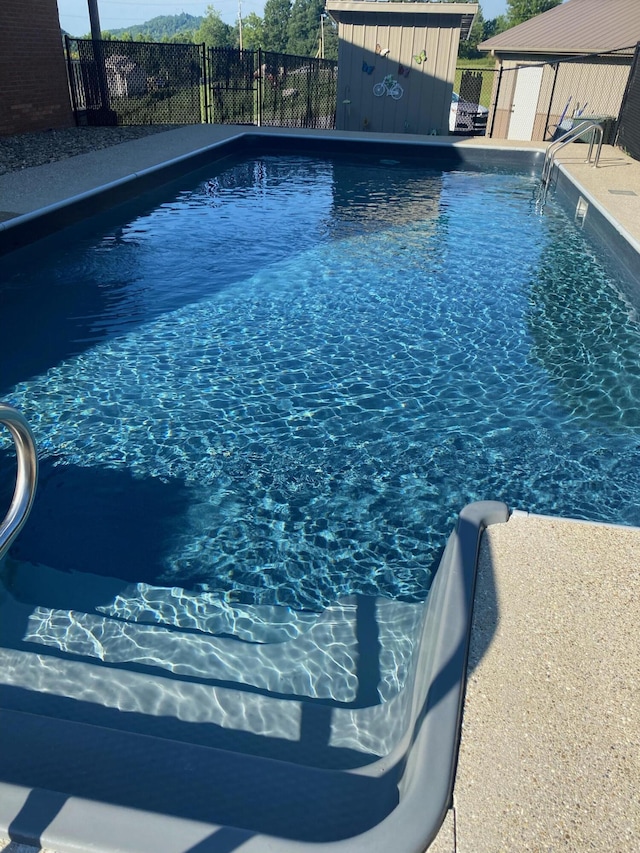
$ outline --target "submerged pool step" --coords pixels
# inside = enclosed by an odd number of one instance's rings
[[[250,853],[318,853],[348,850],[352,853],[416,853],[429,847],[450,805],[479,538],[486,524],[507,521],[508,507],[488,501],[465,508],[447,544],[419,625],[416,647],[402,690],[380,703],[373,661],[383,659],[383,635],[402,637],[391,603],[375,599],[361,605],[363,621],[354,635],[365,644],[364,622],[377,630],[367,641],[374,650],[364,682],[377,691],[362,694],[362,707],[304,696],[277,696],[244,684],[220,685],[177,676],[159,668],[108,663],[25,640],[31,618],[43,605],[21,603],[0,587],[0,630],[6,633],[0,647],[0,771],[0,832],[11,828],[12,838],[71,853],[80,849],[128,853],[224,853],[241,848]],[[235,743],[215,739],[231,730]],[[266,747],[252,753],[251,740]],[[383,630],[381,621],[386,614],[392,623]]]
[[[317,612],[297,611],[287,606],[231,604],[213,593],[188,591],[180,587],[153,586],[147,583],[128,583],[115,576],[98,575],[90,572],[63,571],[45,565],[10,559],[7,563],[6,573],[10,590],[17,599],[58,609],[69,609],[88,613],[96,612],[130,622],[157,624],[219,636],[232,636],[244,641],[258,643],[277,643],[294,639],[314,624],[321,614]]]
[[[308,842],[323,842],[351,836],[367,830],[398,804],[398,766],[379,767],[374,774],[320,770],[265,758],[229,752],[28,713],[4,710],[0,711],[0,778],[2,783],[57,792],[70,796],[179,818],[223,825]],[[0,802],[0,825],[7,825],[3,807]]]
[[[362,707],[387,701],[402,690],[420,629],[422,605],[361,596],[342,599],[313,617],[303,632],[282,643],[251,643],[235,637],[179,629],[150,621],[138,622],[111,615],[124,612],[122,584],[114,579],[66,572],[22,563],[8,565],[5,576],[8,593],[3,608],[9,609],[5,617],[5,642],[11,643],[8,626],[14,625],[14,641],[42,646],[54,653],[98,660],[106,664],[163,670],[172,676],[218,683],[244,685],[276,695],[321,700]],[[258,608],[243,607],[242,618],[247,634],[252,618],[259,629],[285,623],[289,608]]]
[[[13,564],[5,579],[12,592],[0,587],[0,702],[2,707],[257,755],[270,756],[304,765],[331,768],[365,767],[393,750],[403,736],[410,692],[403,689],[415,664],[413,651],[421,630],[424,606],[371,598],[345,599],[318,615],[314,625],[291,641],[271,644],[246,643],[231,637],[205,635],[154,624],[129,622],[95,612],[89,613],[26,602],[21,576],[39,567]],[[61,604],[61,587],[70,582],[65,573],[49,570],[41,590],[31,583],[34,601]],[[108,602],[104,584],[94,602]]]

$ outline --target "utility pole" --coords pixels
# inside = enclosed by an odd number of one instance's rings
[[[325,59],[325,49],[324,30],[324,26],[325,14],[326,13],[322,12],[320,21],[321,25],[321,46],[320,50],[321,56],[320,58]]]
[[[101,38],[101,32],[97,0],[88,0],[88,9],[90,21],[91,36],[94,41],[99,41]]]
[[[101,31],[97,0],[88,0],[88,7],[94,58],[97,70],[97,79],[101,102],[100,112],[103,114],[103,122],[109,115],[109,95],[106,77],[104,55],[101,38]]]
[[[243,49],[243,42],[242,19],[242,5],[241,0],[238,0],[238,10],[239,32],[239,47],[241,52]]]

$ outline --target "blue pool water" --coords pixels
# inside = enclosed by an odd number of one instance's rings
[[[640,525],[640,332],[636,311],[572,223],[550,203],[542,216],[535,210],[533,177],[497,173],[421,171],[384,161],[366,165],[304,157],[262,158],[222,166],[166,202],[98,235],[4,274],[0,292],[6,324],[0,396],[26,413],[36,435],[42,462],[40,490],[32,518],[14,548],[14,556],[62,569],[89,571],[130,581],[216,593],[231,601],[318,609],[353,591],[415,600],[425,598],[443,543],[461,506],[476,499],[497,499],[530,511]],[[8,482],[9,451],[4,443],[0,483]]]

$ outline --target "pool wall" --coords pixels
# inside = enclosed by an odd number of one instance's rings
[[[122,786],[148,761],[149,771],[138,783],[147,789],[140,795],[151,807],[131,809],[108,801],[65,793],[65,784],[28,787],[12,780],[22,777],[26,765],[32,778],[72,772],[86,777],[87,790],[95,788],[103,753],[111,750],[110,732],[90,725],[0,709],[0,832],[19,842],[51,847],[63,853],[73,850],[151,852],[225,853],[240,847],[248,853],[322,851],[329,853],[422,853],[437,834],[450,803],[456,763],[478,555],[482,533],[487,525],[507,522],[510,510],[500,502],[477,502],[464,508],[448,541],[424,611],[423,629],[414,658],[413,677],[407,679],[403,692],[403,734],[383,758],[350,770],[324,770],[211,749],[206,752],[210,765],[204,767],[203,786],[216,791],[217,824],[181,817],[179,802],[170,815],[151,806],[167,795],[158,790],[163,772],[179,783],[173,795],[178,799],[180,773],[198,775],[198,764],[190,762],[188,744],[166,744],[165,751],[177,750],[175,765],[153,769],[157,739],[129,733],[118,740],[124,759]],[[263,812],[262,825],[270,831],[256,831],[256,815]],[[316,838],[309,825],[320,827]],[[188,757],[183,761],[177,757],[180,750]],[[224,799],[229,821],[218,820],[225,815]]]
[[[578,222],[591,241],[606,258],[610,266],[621,273],[620,277],[625,281],[625,287],[629,289],[626,295],[632,299],[636,305],[640,305],[640,244],[618,224],[589,192],[581,186],[562,164],[556,164],[551,177],[551,188],[555,198],[568,214]],[[588,205],[585,211],[584,202]]]

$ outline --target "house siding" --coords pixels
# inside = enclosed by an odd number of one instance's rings
[[[74,124],[70,101],[58,13],[57,0],[0,0],[0,135],[70,126]]]

